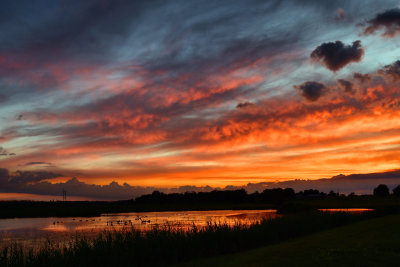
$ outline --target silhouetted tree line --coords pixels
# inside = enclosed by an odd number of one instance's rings
[[[353,193],[346,195],[331,191],[327,194],[316,189],[309,189],[302,191],[296,193],[292,188],[274,188],[249,194],[244,189],[234,190],[216,190],[209,192],[197,192],[175,193],[166,194],[159,191],[155,191],[151,194],[143,195],[135,199],[115,201],[58,201],[54,202],[42,201],[0,201],[0,218],[37,217],[49,217],[53,216],[57,217],[78,216],[98,216],[103,213],[142,211],[154,210],[155,211],[181,209],[188,209],[188,204],[192,207],[200,204],[198,208],[204,208],[202,204],[209,208],[215,208],[215,204],[222,204],[223,208],[233,207],[237,204],[257,204],[280,205],[296,201],[287,201],[285,200],[308,199],[337,198],[356,198],[364,196],[357,196]],[[375,198],[394,196],[392,197],[400,197],[400,185],[393,189],[391,194],[387,185],[380,184],[372,191]],[[290,206],[285,209],[291,210]]]
[[[376,196],[381,197],[385,197],[390,195],[390,191],[387,185],[383,184],[379,184],[373,191],[373,195]],[[399,185],[392,190],[394,196],[400,196],[400,185]]]
[[[327,194],[316,189],[309,189],[295,193],[294,189],[290,188],[275,188],[271,189],[266,189],[260,193],[258,191],[254,193],[248,194],[244,189],[234,190],[216,190],[208,192],[196,192],[174,193],[167,194],[159,191],[155,191],[151,194],[143,195],[135,199],[134,202],[138,204],[185,203],[199,203],[227,202],[231,203],[250,202],[278,202],[294,198],[313,198],[336,197],[345,197],[345,195],[331,191]],[[383,184],[379,184],[373,191],[373,196],[389,196],[390,192],[389,188]],[[393,195],[400,196],[400,185],[393,189]],[[349,197],[355,197],[355,193],[353,192],[347,195]]]
[[[247,200],[249,196],[243,188],[239,190],[216,191],[206,192],[193,192],[177,193],[173,193],[167,194],[159,191],[155,191],[151,194],[141,196],[135,199],[135,202],[139,204],[145,203],[149,203],[153,204],[158,203],[172,203],[203,202],[242,202]]]
[[[216,190],[209,192],[198,192],[172,193],[168,194],[157,191],[155,191],[151,194],[139,196],[135,199],[135,203],[140,204],[178,203],[218,202],[226,202],[235,203],[246,202],[281,201],[292,198],[310,198],[327,197],[325,193],[315,189],[309,189],[295,193],[294,189],[290,188],[276,188],[272,189],[265,189],[262,193],[257,192],[249,194],[243,189],[235,190]]]

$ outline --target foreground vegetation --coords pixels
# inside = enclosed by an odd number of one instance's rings
[[[400,215],[391,215],[378,218],[372,219],[328,230],[318,233],[273,245],[263,247],[234,254],[227,254],[222,256],[188,262],[179,266],[398,266],[400,261],[400,230],[398,226],[400,225]]]
[[[202,230],[194,227],[188,231],[173,230],[168,228],[158,229],[143,233],[131,229],[127,229],[121,232],[106,232],[94,239],[88,240],[83,237],[79,237],[64,246],[49,244],[37,251],[27,251],[17,246],[10,246],[3,249],[0,254],[0,266],[142,266],[146,265],[150,266],[172,264],[200,258],[246,250],[262,246],[279,243],[283,241],[307,235],[351,223],[382,216],[384,214],[377,212],[373,212],[362,214],[353,214],[339,213],[335,214],[315,212],[283,216],[277,219],[267,220],[249,227],[238,224],[232,227],[221,224],[211,224]]]

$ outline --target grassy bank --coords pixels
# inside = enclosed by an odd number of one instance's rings
[[[255,225],[248,227],[239,224],[233,227],[222,225],[214,224],[202,229],[193,228],[187,232],[168,229],[156,229],[150,232],[142,233],[131,229],[121,232],[107,232],[93,240],[87,240],[83,238],[78,238],[66,246],[60,247],[54,244],[50,244],[38,251],[25,251],[15,246],[6,247],[0,254],[0,266],[130,266],[161,265],[177,263],[193,259],[241,251],[271,244],[279,243],[285,240],[296,238],[339,226],[376,217],[377,213],[359,214],[334,214],[313,212],[313,213],[290,215],[272,220],[267,220]]]
[[[391,215],[359,222],[288,241],[278,244],[255,249],[244,252],[195,261],[185,263],[179,266],[398,266],[400,261],[400,215]]]

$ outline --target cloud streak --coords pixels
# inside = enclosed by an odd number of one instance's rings
[[[400,8],[393,8],[377,14],[376,17],[368,21],[367,25],[364,29],[364,34],[368,35],[373,34],[377,31],[382,30],[385,31],[381,34],[382,36],[392,38],[400,34]]]

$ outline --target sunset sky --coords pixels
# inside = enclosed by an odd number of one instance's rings
[[[400,169],[400,32],[400,1],[394,1],[160,1],[97,1],[93,0],[57,1],[3,1],[0,6],[0,166],[7,177],[24,177],[26,183],[47,181],[51,183],[65,182],[74,177],[87,184],[107,185],[113,181],[134,186],[221,186],[295,179],[314,179],[343,174],[382,172]]]

